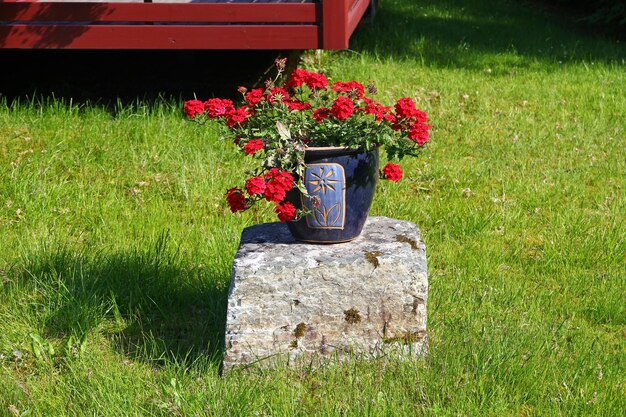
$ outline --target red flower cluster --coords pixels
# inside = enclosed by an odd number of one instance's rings
[[[408,138],[417,143],[418,146],[422,146],[429,141],[429,132],[431,127],[428,123],[428,117],[426,113],[416,108],[414,101],[410,98],[402,98],[397,101],[394,107],[397,119],[394,126],[394,130],[408,130]]]
[[[226,194],[226,198],[231,210],[233,213],[246,210],[248,206],[247,202],[242,190],[235,187],[228,190]]]
[[[264,148],[265,145],[263,140],[259,139],[252,139],[245,144],[243,149],[246,154],[251,155]]]
[[[226,119],[226,124],[230,127],[243,123],[250,115],[249,109],[245,106],[241,107],[233,110],[226,114],[225,113]]]
[[[284,203],[277,205],[275,209],[275,213],[277,214],[279,219],[282,222],[294,220],[296,216],[296,207],[290,202],[284,202]]]
[[[184,105],[185,114],[192,119],[201,114],[205,114],[209,119],[225,118],[227,125],[231,127],[244,122],[251,114],[247,106],[243,106],[239,108],[235,108],[233,102],[228,99],[213,98],[203,102],[196,100],[190,100],[185,102]]]
[[[280,170],[276,168],[272,168],[265,176],[266,181],[266,187],[263,194],[266,200],[277,203],[282,202],[285,198],[287,192],[293,188],[294,182],[294,177],[288,172]]]
[[[184,103],[184,111],[187,117],[191,119],[192,119],[197,115],[202,114],[204,111],[204,104],[202,101],[198,100],[189,100]]]
[[[306,110],[311,108],[311,105],[308,103],[302,102],[295,100],[291,100],[286,103],[290,111],[301,111]]]
[[[261,102],[265,99],[271,103],[282,103],[287,105],[290,111],[303,111],[311,108],[310,103],[303,102],[291,99],[289,93],[286,89],[274,87],[268,91],[267,98],[264,94],[263,88],[253,89],[245,93],[244,96],[248,107],[253,107]]]
[[[420,147],[427,143],[429,139],[429,131],[431,127],[428,123],[414,123],[411,127],[409,131],[408,138],[412,140],[417,143]]]
[[[321,107],[313,111],[312,117],[319,123],[321,122],[328,117],[330,113],[330,109],[323,107]]]
[[[402,98],[398,99],[394,107],[396,114],[398,118],[409,119],[416,118],[418,110],[414,102],[410,97],[405,97],[407,98]]]
[[[280,170],[276,168],[273,168],[264,175],[266,176],[256,176],[247,179],[245,187],[250,196],[263,196],[266,200],[277,203],[281,203],[284,199],[287,192],[293,188],[294,182],[294,177],[288,172]]]
[[[209,118],[216,118],[228,115],[235,110],[235,108],[232,101],[228,99],[213,98],[208,100],[204,103],[205,110]]]
[[[290,98],[289,94],[286,89],[282,88],[275,87],[270,89],[267,99],[270,103],[283,103],[287,102],[291,99]]]
[[[349,118],[353,114],[354,110],[354,102],[348,97],[342,96],[338,96],[334,102],[331,108],[331,112],[334,117],[338,120],[345,120]]]
[[[363,110],[365,114],[370,114],[374,115],[377,122],[380,122],[384,119],[388,121],[393,121],[388,118],[393,117],[390,106],[384,106],[370,98],[366,97],[363,97],[363,100],[366,104]]]
[[[275,213],[277,214],[281,222],[293,220],[298,212],[292,203],[284,201],[287,192],[293,188],[294,182],[294,177],[288,172],[280,170],[274,167],[263,176],[259,176],[251,177],[246,180],[245,187],[247,193],[252,198],[250,201],[254,202],[254,198],[264,198],[269,201],[276,203]],[[248,201],[243,194],[243,191],[237,188],[232,188],[226,194],[227,200],[233,212],[245,210],[248,206]]]
[[[391,163],[387,163],[383,169],[381,177],[388,180],[395,182],[402,180],[403,172],[399,165]]]
[[[348,82],[337,82],[333,83],[332,89],[336,92],[344,92],[349,94],[353,94],[358,98],[363,98],[365,88],[362,84],[356,81],[350,81]]]
[[[311,90],[320,89],[326,88],[328,84],[328,79],[322,74],[317,73],[304,70],[300,69],[295,69],[290,78],[285,85],[288,88],[294,88],[299,87],[303,85],[307,85]]]
[[[247,178],[245,186],[246,190],[250,196],[258,195],[262,195],[265,191],[266,185],[264,178],[260,176],[255,177]]]
[[[246,101],[249,106],[253,106],[261,102],[264,97],[263,90],[264,89],[258,88],[254,89],[253,89],[246,93],[244,97]]]

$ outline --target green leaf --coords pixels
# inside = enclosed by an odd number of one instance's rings
[[[276,124],[277,129],[279,134],[282,139],[287,140],[291,140],[291,135],[289,130],[279,121],[277,121]]]

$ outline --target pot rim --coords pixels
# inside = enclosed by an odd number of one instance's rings
[[[331,146],[327,147],[304,147],[305,157],[337,156],[342,155],[353,155],[363,153],[375,152],[378,151],[378,146],[368,151],[362,148],[348,147],[336,147]]]
[[[304,146],[305,151],[309,150],[314,151],[320,150],[321,151],[333,150],[342,151],[352,150],[357,151],[366,151],[361,147],[337,146],[323,146],[319,147],[313,146],[308,146]],[[379,146],[375,146],[372,150],[379,148]]]
[[[317,147],[313,146],[313,147],[306,146],[304,147],[305,151],[327,151],[334,150],[341,151],[354,150],[358,150],[361,148],[354,148],[346,146],[345,147],[333,146],[327,146]]]

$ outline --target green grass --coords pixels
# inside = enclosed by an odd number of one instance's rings
[[[389,360],[359,361],[313,369],[246,370],[218,376],[231,262],[243,227],[275,218],[267,206],[234,217],[223,203],[224,189],[242,182],[242,165],[249,163],[213,131],[183,121],[179,102],[126,107],[114,114],[96,106],[70,106],[54,100],[0,106],[0,415],[70,416],[97,415],[258,415],[609,416],[620,416],[626,408],[626,221],[626,46],[573,31],[565,22],[536,9],[536,5],[503,1],[385,0],[374,25],[358,30],[350,51],[314,56],[309,65],[323,66],[336,79],[376,80],[383,103],[400,96],[412,95],[432,117],[433,141],[420,159],[403,163],[407,179],[398,184],[381,183],[371,213],[415,221],[424,232],[430,272],[429,323],[430,357],[412,363]]]

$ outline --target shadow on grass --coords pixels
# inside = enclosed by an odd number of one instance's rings
[[[615,41],[580,32],[572,22],[538,9],[537,3],[516,3],[493,0],[478,1],[454,0],[392,0],[383,4],[373,24],[358,31],[352,44],[353,49],[373,51],[379,56],[397,58],[420,57],[425,65],[484,69],[490,60],[514,66],[528,66],[533,60],[555,63],[580,62],[621,62],[626,59],[626,48]]]
[[[186,100],[196,97],[203,100],[213,97],[223,97],[240,98],[236,90],[239,85],[249,86],[265,80],[264,74],[273,64],[275,58],[288,55],[280,51],[237,51],[105,50],[0,50],[0,61],[8,64],[0,66],[0,99],[5,97],[9,104],[15,101],[28,102],[34,98],[39,101],[49,98],[80,104],[88,103],[110,107],[132,104],[137,102],[148,103],[163,99]]]
[[[90,338],[95,331],[107,337],[115,349],[131,358],[160,366],[172,361],[189,367],[197,361],[210,361],[219,364],[222,356],[226,313],[228,282],[228,272],[206,270],[184,262],[177,251],[169,247],[168,237],[165,233],[149,249],[138,249],[122,253],[100,253],[90,256],[65,250],[49,251],[27,257],[26,269],[29,282],[34,283],[44,298],[41,302],[47,311],[43,318],[46,337],[74,341],[79,345]]]

